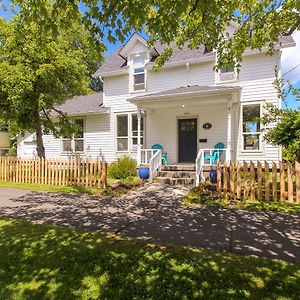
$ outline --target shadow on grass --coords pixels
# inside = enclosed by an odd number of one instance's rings
[[[286,299],[299,299],[300,291],[300,276],[299,265],[293,265],[280,261],[236,256],[219,252],[205,251],[189,248],[151,244],[145,241],[123,239],[117,236],[104,236],[97,233],[66,229],[61,228],[11,220],[0,220],[0,299],[7,299],[154,299],[247,299],[260,299],[264,298],[273,299],[282,297]]]

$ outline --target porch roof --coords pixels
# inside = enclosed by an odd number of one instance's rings
[[[136,97],[129,99],[130,102],[135,104],[144,103],[152,100],[153,101],[163,99],[183,97],[203,96],[216,95],[232,95],[233,92],[239,92],[242,88],[239,86],[207,86],[193,85],[191,86],[187,86],[163,91],[155,93],[148,94],[141,96]]]

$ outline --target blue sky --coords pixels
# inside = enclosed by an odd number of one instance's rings
[[[300,32],[294,32],[293,37],[296,43],[296,47],[285,49],[283,49],[282,53],[281,64],[282,74],[288,73],[284,77],[292,82],[294,86],[300,89]],[[286,100],[283,104],[283,108],[295,109],[300,106],[300,101],[296,101],[295,96],[289,95]],[[105,39],[105,44],[107,48],[106,56],[110,54],[118,48],[122,44],[119,42],[113,44],[106,40]],[[12,15],[6,11],[0,6],[0,17],[4,17],[8,20]],[[0,5],[2,1],[5,5],[9,4],[9,0],[0,0]],[[292,71],[289,71],[294,68],[296,68]],[[84,10],[84,7],[81,9]]]

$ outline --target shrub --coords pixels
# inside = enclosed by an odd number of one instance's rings
[[[118,160],[114,162],[109,166],[109,171],[108,169],[109,176],[115,179],[125,179],[127,178],[136,176],[137,173],[136,168],[136,161],[130,157],[128,156],[123,156],[122,158],[118,158]]]

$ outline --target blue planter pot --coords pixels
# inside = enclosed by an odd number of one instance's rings
[[[210,173],[209,174],[211,183],[217,183],[217,170],[210,170]]]
[[[146,180],[149,179],[149,168],[145,168],[146,167],[142,168],[139,168],[138,172],[140,179]]]

